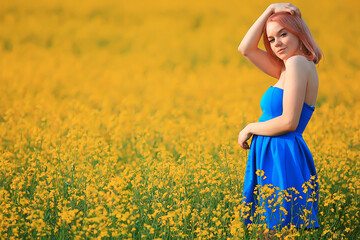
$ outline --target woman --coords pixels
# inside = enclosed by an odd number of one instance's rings
[[[247,224],[253,222],[266,222],[268,228],[273,230],[292,225],[298,228],[307,228],[320,227],[317,220],[318,202],[318,193],[317,176],[312,156],[302,137],[303,132],[314,111],[316,102],[319,82],[315,64],[319,62],[322,56],[321,52],[312,37],[308,28],[302,19],[298,8],[289,3],[279,3],[270,5],[251,27],[240,44],[238,49],[242,55],[262,71],[278,80],[275,85],[270,87],[263,96],[260,103],[263,113],[258,122],[249,124],[239,133],[238,142],[241,147],[249,150],[243,193],[246,204],[251,207],[249,213],[243,215]],[[258,44],[262,34],[266,51],[259,49]],[[251,146],[246,141],[253,135]]]

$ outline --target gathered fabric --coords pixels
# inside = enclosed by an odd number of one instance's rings
[[[312,155],[302,136],[303,133],[315,109],[314,106],[304,103],[299,122],[296,130],[279,136],[268,136],[254,135],[251,142],[245,175],[243,194],[245,203],[248,207],[248,213],[243,212],[246,224],[253,223],[265,223],[269,229],[280,229],[286,226],[294,225],[297,228],[306,228],[319,227],[317,216],[318,210],[319,188],[317,175]],[[263,113],[259,120],[261,122],[266,121],[281,115],[283,110],[283,89],[275,87],[270,87],[263,95],[260,105]]]

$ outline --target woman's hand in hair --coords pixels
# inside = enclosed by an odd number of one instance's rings
[[[275,4],[271,4],[268,8],[270,8],[271,12],[274,13],[283,12],[287,12],[293,15],[294,14],[296,14],[300,16],[301,18],[301,13],[300,11],[297,7],[290,3],[273,3]]]

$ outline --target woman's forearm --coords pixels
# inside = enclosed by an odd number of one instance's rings
[[[282,116],[281,116],[274,118],[267,121],[261,122],[250,123],[247,127],[249,132],[252,134],[266,136],[276,136],[284,134],[288,132],[293,131],[295,130],[297,126],[291,122],[287,120],[288,119]]]
[[[238,48],[239,52],[244,55],[246,55],[248,51],[255,50],[259,49],[258,48],[258,44],[261,38],[262,32],[263,34],[263,29],[267,19],[273,13],[273,9],[271,5],[270,5],[256,21],[251,27],[246,34],[240,44]]]

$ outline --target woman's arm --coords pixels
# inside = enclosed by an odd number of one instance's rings
[[[283,65],[282,62],[275,62],[271,60],[269,54],[265,51],[258,48],[259,42],[263,33],[264,26],[268,18],[274,13],[284,11],[294,14],[294,13],[301,14],[298,8],[289,3],[278,3],[276,4],[271,4],[256,21],[251,27],[246,34],[238,47],[238,51],[248,60],[261,70],[267,74],[275,78],[279,78],[280,76]]]
[[[294,56],[287,59],[285,64],[286,70],[286,79],[284,87],[283,104],[283,112],[281,116],[262,122],[250,123],[240,132],[238,141],[240,146],[246,149],[249,147],[246,142],[253,134],[267,136],[275,136],[284,134],[288,132],[296,130],[298,125],[305,98],[306,89],[309,70],[308,65],[308,60],[302,56]]]

